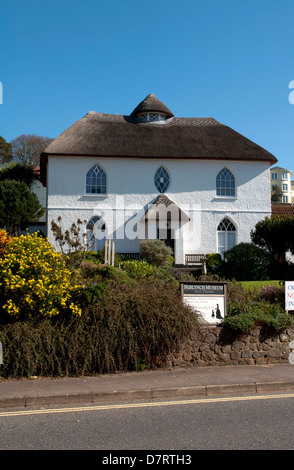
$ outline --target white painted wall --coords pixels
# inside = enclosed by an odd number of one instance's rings
[[[159,195],[154,185],[154,175],[159,166],[164,165],[170,174],[171,182],[166,194],[172,200],[191,218],[190,222],[177,229],[176,250],[176,264],[184,263],[184,253],[211,253],[217,251],[217,225],[227,215],[233,222],[237,230],[237,243],[250,240],[250,232],[258,221],[271,214],[269,164],[261,162],[230,162],[222,161],[138,159],[74,157],[48,157],[48,204],[47,208],[48,222],[48,238],[54,244],[51,229],[51,220],[56,220],[61,214],[63,225],[67,228],[79,218],[88,220],[94,215],[103,216],[108,230],[108,235],[116,240],[116,249],[120,252],[139,252],[139,241],[130,230],[130,218],[139,221],[147,208]],[[85,195],[86,173],[95,164],[102,166],[107,175],[107,196]],[[216,197],[216,176],[225,165],[236,177],[237,195],[233,198]],[[137,225],[143,229],[144,222]],[[156,232],[153,227],[154,237]]]

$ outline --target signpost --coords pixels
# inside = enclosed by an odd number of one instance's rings
[[[223,320],[227,312],[227,282],[202,281],[196,282],[190,281],[192,282],[181,282],[181,294],[184,302],[191,306],[197,313],[199,313],[205,322],[211,325],[217,325]]]
[[[285,281],[285,309],[288,313],[289,310],[294,310],[294,281]]]

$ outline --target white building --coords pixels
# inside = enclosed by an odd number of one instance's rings
[[[54,244],[54,239],[50,230],[51,222],[61,216],[63,225],[67,228],[78,219],[87,220],[88,236],[93,232],[96,239],[95,250],[103,246],[105,236],[114,239],[118,253],[138,253],[140,238],[163,238],[173,247],[176,265],[185,265],[185,255],[190,254],[223,252],[237,243],[250,241],[250,232],[258,221],[271,214],[270,177],[270,166],[278,161],[267,151],[228,127],[211,118],[178,118],[161,102],[153,95],[148,95],[129,116],[96,113],[91,111],[66,130],[48,146],[41,156],[41,173],[43,185],[47,187],[47,214],[48,238]]]
[[[271,176],[271,194],[273,195],[276,193],[277,197],[273,200],[276,202],[287,203],[292,203],[291,182],[292,171],[277,166],[270,169]],[[277,194],[276,191],[277,189]]]

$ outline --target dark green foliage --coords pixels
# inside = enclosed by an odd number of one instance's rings
[[[41,205],[36,194],[30,191],[25,183],[7,180],[0,182],[0,227],[5,229],[9,235],[13,235],[17,234],[22,230],[26,229],[29,224],[38,222],[40,218],[44,213],[44,209]]]
[[[277,216],[266,217],[264,220],[257,223],[253,231],[251,231],[251,239],[254,244],[267,249],[274,257],[277,262],[285,262],[285,253],[290,250],[294,255],[294,216],[286,215],[281,217]]]
[[[220,272],[221,267],[222,263],[222,259],[220,254],[216,253],[208,253],[210,254],[206,254],[206,260],[207,269],[209,273],[216,273]]]
[[[283,191],[280,189],[278,185],[273,185],[272,188],[271,201],[274,202],[282,202]]]
[[[251,308],[246,312],[239,312],[233,313],[233,311],[228,315],[225,318],[222,323],[222,326],[243,332],[247,332],[255,326],[257,325],[262,326],[266,326],[277,331],[286,329],[293,326],[293,317],[287,313],[277,305],[269,304],[257,304],[252,303]]]
[[[229,250],[225,252],[226,263],[225,264],[225,270],[231,279],[234,279],[242,281],[249,280],[261,280],[268,279],[268,271],[271,261],[271,256],[268,251],[255,245],[252,243],[240,243]]]
[[[294,278],[294,264],[291,262],[286,261],[284,262],[278,262],[274,261],[271,265],[269,269],[270,280],[271,279],[293,280]]]
[[[158,239],[156,240],[142,240],[140,243],[140,252],[143,259],[149,263],[154,265],[158,267],[163,266],[170,266],[173,261],[172,256],[173,252],[171,248],[167,246],[163,240]]]
[[[20,182],[24,182],[30,189],[34,182],[38,181],[38,177],[33,168],[14,163],[7,166],[0,170],[0,181],[8,180],[12,180]]]
[[[0,136],[0,163],[1,165],[9,162],[12,158],[12,145],[6,141],[3,137]]]

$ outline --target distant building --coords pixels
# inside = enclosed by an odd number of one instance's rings
[[[271,193],[272,201],[282,203],[292,203],[291,182],[292,171],[277,166],[270,169],[271,187]]]

